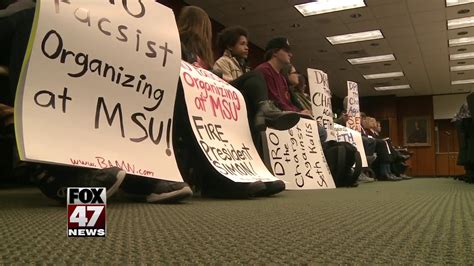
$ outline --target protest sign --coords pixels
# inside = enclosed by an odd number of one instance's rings
[[[333,117],[331,99],[331,92],[329,86],[328,78],[326,73],[320,70],[307,68],[308,75],[308,79],[310,90],[312,109],[312,113],[319,125],[323,126],[326,130],[328,134],[327,140],[336,140],[336,133],[334,129]]]
[[[180,63],[180,44],[177,28],[172,10],[151,0],[129,1],[91,1],[67,0],[45,1],[37,1],[37,8],[32,32],[19,83],[16,100],[16,131],[20,155],[24,160],[97,168],[117,166],[132,174],[177,181],[182,181],[172,147],[172,120]]]
[[[361,132],[361,122],[359,102],[358,84],[354,82],[350,81],[347,81],[348,93],[347,105],[347,109],[348,121],[346,122],[346,126],[351,129]]]
[[[320,141],[316,121],[302,118],[296,126],[286,131],[280,131],[271,129],[267,129],[266,133],[271,167],[275,176],[285,181],[287,189],[292,190],[336,188],[330,170],[326,161]]]
[[[245,100],[240,92],[222,79],[210,72],[182,61],[181,72],[181,81],[183,85],[185,99],[190,123],[199,145],[212,167],[222,175],[236,182],[254,182],[258,180],[265,182],[278,180],[268,170],[261,159],[253,143],[248,122]]]
[[[356,147],[359,152],[361,156],[362,163],[362,167],[368,167],[368,165],[364,147],[362,139],[361,133],[352,129],[336,124],[335,126],[335,130],[337,133],[337,141],[340,142],[346,142],[350,143]]]

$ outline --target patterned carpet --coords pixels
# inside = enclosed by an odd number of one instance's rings
[[[249,200],[215,200],[196,197],[184,204],[170,205],[155,205],[128,201],[122,194],[108,202],[108,234],[106,238],[66,238],[66,208],[49,201],[35,188],[0,189],[0,264],[19,263],[86,263],[115,264],[132,263],[177,264],[223,264],[290,264],[317,263],[379,264],[383,263],[410,264],[472,264],[474,260],[474,186],[450,179],[441,178],[435,179],[419,179],[392,183],[382,182],[361,185],[357,188],[320,191],[287,191],[275,197]]]

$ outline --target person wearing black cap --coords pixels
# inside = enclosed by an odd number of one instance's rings
[[[284,111],[288,111],[299,112],[305,115],[311,115],[308,110],[302,110],[295,106],[291,101],[288,85],[285,78],[281,73],[281,70],[290,63],[292,55],[288,39],[284,37],[278,37],[269,41],[265,49],[265,62],[258,66],[256,70],[261,72],[265,79],[268,90],[269,98],[271,100],[275,103],[278,108]]]

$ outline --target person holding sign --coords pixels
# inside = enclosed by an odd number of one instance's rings
[[[290,90],[291,100],[294,105],[303,110],[307,110],[311,111],[312,109],[310,97],[305,92],[307,87],[306,82],[304,76],[297,72],[295,68],[292,64],[289,64],[283,68],[281,72],[284,75]]]
[[[368,135],[363,126],[361,126],[361,134],[365,153],[369,162],[369,164],[375,160],[376,155],[374,155],[376,147],[376,140],[372,138],[369,138]],[[349,119],[349,117],[347,113],[348,97],[346,96],[343,101],[343,108],[344,108],[338,118],[337,117],[334,121],[338,124],[345,127],[347,122]],[[366,114],[362,112],[360,113],[361,117],[361,121],[365,119],[366,119]]]
[[[282,111],[275,106],[272,101],[269,101],[268,90],[264,79],[260,72],[255,71],[251,71],[247,65],[248,49],[248,35],[247,30],[239,26],[233,26],[225,29],[218,34],[218,44],[220,49],[224,51],[223,55],[216,61],[213,67],[214,72],[222,73],[222,78],[240,91],[243,95],[245,99],[248,112],[248,116],[251,126],[254,135],[258,135],[259,131],[263,131],[268,127],[280,130],[285,130],[293,127],[299,120],[299,116],[293,112],[288,112]]]
[[[310,113],[312,113],[311,101],[308,95],[304,93],[306,86],[306,82],[304,77],[296,71],[295,67],[290,63],[283,68],[281,72],[284,76],[288,84],[291,97],[291,101],[294,105],[303,110],[307,110]],[[318,123],[318,132],[320,139],[321,143],[325,142],[327,138],[327,133],[325,128]]]
[[[264,182],[260,181],[250,182],[235,182],[217,172],[207,159],[202,149],[198,146],[198,142],[192,128],[188,112],[189,107],[186,107],[184,89],[182,83],[179,84],[175,107],[174,133],[178,135],[173,139],[179,165],[182,175],[187,181],[201,187],[201,194],[205,196],[223,198],[245,198],[255,196],[266,196],[278,193],[285,189],[284,183],[280,180],[272,182]],[[181,38],[183,60],[196,66],[206,69],[210,69],[213,65],[212,58],[206,51],[210,51],[212,37],[211,24],[208,15],[200,8],[192,6],[184,7],[178,19],[178,27]],[[219,129],[215,129],[214,132],[219,132]],[[215,138],[221,138],[222,134]],[[221,139],[224,142],[228,140]]]

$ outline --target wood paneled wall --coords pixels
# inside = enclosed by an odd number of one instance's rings
[[[446,130],[445,127],[452,127],[445,121],[441,123],[433,121],[433,105],[432,96],[398,97],[392,96],[382,96],[380,97],[366,97],[361,99],[361,110],[366,112],[370,116],[380,119],[388,119],[390,126],[390,137],[394,145],[403,146],[404,141],[403,128],[403,120],[408,117],[422,116],[426,116],[430,118],[431,145],[423,147],[408,147],[408,150],[412,151],[413,155],[409,162],[410,166],[409,173],[414,176],[433,176],[440,175],[439,166],[437,172],[437,159],[435,142],[436,138],[435,125],[440,124],[439,130]],[[451,146],[454,153],[458,151],[458,146],[453,142]],[[451,128],[452,132],[453,138],[457,137],[455,130]]]

